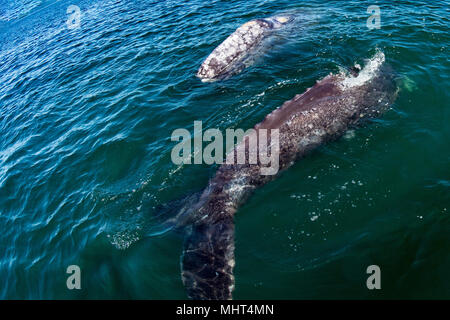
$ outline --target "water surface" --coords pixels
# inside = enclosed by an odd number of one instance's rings
[[[185,299],[179,268],[182,233],[162,231],[158,215],[171,216],[171,207],[204,188],[217,167],[204,165],[176,166],[170,160],[172,131],[180,127],[192,131],[194,120],[202,120],[205,128],[250,128],[282,103],[305,90],[327,74],[361,62],[380,49],[397,73],[400,95],[387,115],[331,144],[322,147],[273,182],[258,191],[236,214],[236,284],[235,299],[266,298],[450,298],[450,147],[448,1],[250,1],[66,1],[0,0],[0,231],[0,297],[5,299],[96,298]],[[295,14],[296,20],[255,65],[229,80],[206,85],[195,78],[196,71],[208,54],[239,26],[249,20],[281,13]],[[380,265],[382,273],[382,291],[370,291],[365,287],[367,265]],[[67,290],[65,269],[73,263],[82,269],[82,291]],[[366,7],[374,3],[381,7],[381,30],[368,30]],[[78,5],[82,12],[80,29],[67,29],[67,6]]]

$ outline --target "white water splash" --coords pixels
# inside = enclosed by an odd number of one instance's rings
[[[131,246],[131,244],[132,244],[138,241],[141,237],[137,231],[128,231],[124,230],[126,231],[120,231],[114,234],[110,235],[108,233],[107,237],[110,241],[111,244],[115,247],[120,250],[124,250]]]
[[[371,58],[367,61],[365,66],[359,73],[357,77],[347,76],[341,83],[342,89],[346,89],[357,86],[360,86],[371,80],[378,72],[381,66],[385,61],[385,56],[383,52],[379,51]]]

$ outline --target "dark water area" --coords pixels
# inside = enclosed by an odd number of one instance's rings
[[[179,275],[183,233],[165,230],[160,218],[174,214],[166,206],[203,190],[218,166],[198,165],[176,165],[171,161],[172,131],[182,127],[192,132],[194,121],[202,121],[204,128],[251,128],[273,110],[331,72],[359,63],[381,51],[395,71],[400,95],[386,115],[364,127],[347,133],[342,139],[321,147],[273,182],[258,190],[236,214],[236,288],[233,296],[238,299],[450,298],[450,196],[449,1],[115,1],[8,1],[0,1],[0,299],[59,299],[85,298],[184,299],[186,295]],[[279,14],[292,14],[296,19],[255,64],[227,81],[201,83],[194,74],[211,51],[239,26],[250,20]],[[66,267],[76,264],[82,269],[82,291],[66,289]],[[368,265],[379,265],[382,273],[382,290],[369,291],[366,287]],[[371,30],[366,26],[368,6],[375,4],[381,8],[381,28]],[[69,4],[81,8],[80,28],[69,29],[66,23]]]

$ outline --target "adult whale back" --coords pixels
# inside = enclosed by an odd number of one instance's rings
[[[252,20],[241,26],[217,47],[212,52],[204,61],[197,72],[197,77],[204,82],[210,82],[225,78],[240,72],[245,66],[245,62],[252,51],[256,49],[272,30],[279,28],[292,19],[287,16],[277,16],[268,18]]]
[[[197,204],[193,206],[194,218],[193,223],[188,227],[181,259],[182,279],[189,297],[195,299],[231,299],[234,286],[233,268],[235,264],[234,253],[234,214],[242,203],[251,195],[252,191],[277,177],[283,171],[289,168],[294,162],[325,142],[339,138],[351,127],[360,123],[365,119],[379,116],[394,102],[397,92],[393,74],[385,63],[385,55],[381,52],[377,52],[356,75],[330,74],[303,93],[296,96],[271,113],[260,123],[255,126],[256,133],[262,129],[279,129],[279,172],[275,175],[261,175],[262,164],[222,164],[202,194]],[[256,151],[249,148],[246,137],[235,149],[244,148],[247,154]]]

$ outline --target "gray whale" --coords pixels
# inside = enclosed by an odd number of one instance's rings
[[[204,61],[197,72],[197,77],[204,82],[210,82],[225,78],[238,73],[245,68],[246,59],[261,43],[268,35],[271,30],[278,29],[292,19],[286,16],[276,16],[269,18],[252,20],[239,27],[225,40],[216,48],[212,52]]]
[[[260,164],[225,164],[221,165],[193,208],[193,221],[188,228],[181,259],[182,279],[189,297],[195,299],[231,299],[234,286],[233,268],[235,264],[234,253],[234,223],[233,218],[240,205],[251,195],[252,191],[272,180],[309,152],[322,144],[340,137],[350,128],[361,123],[366,119],[380,116],[394,101],[397,95],[397,90],[392,72],[385,63],[385,55],[378,51],[373,58],[368,60],[364,68],[350,75],[341,74],[330,74],[303,93],[286,102],[282,106],[266,116],[264,120],[255,126],[255,130],[263,129],[279,129],[279,173],[273,176],[260,174]],[[236,148],[245,146],[245,139]]]

